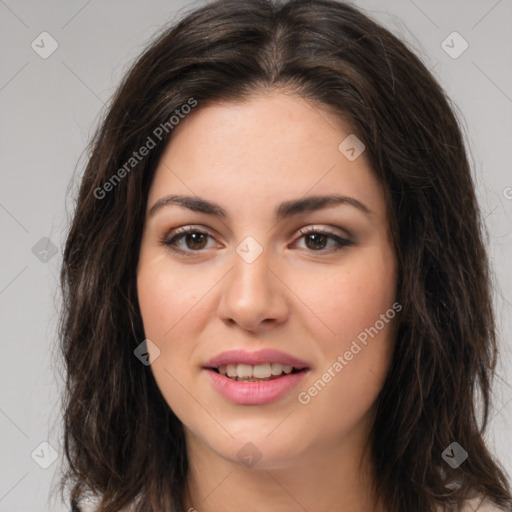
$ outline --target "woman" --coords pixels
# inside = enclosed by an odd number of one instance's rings
[[[154,41],[126,75],[94,140],[65,249],[62,277],[64,300],[61,334],[67,373],[65,404],[65,447],[69,465],[61,486],[71,484],[72,510],[86,510],[82,503],[89,493],[97,498],[94,510],[186,511],[410,511],[511,510],[512,498],[504,471],[483,443],[496,357],[496,338],[488,266],[479,211],[461,133],[444,92],[423,65],[398,39],[353,7],[333,0],[291,1],[279,4],[260,0],[239,1],[221,0],[196,9]],[[484,417],[477,416],[476,391],[480,392]]]

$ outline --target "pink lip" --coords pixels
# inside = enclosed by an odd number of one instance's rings
[[[263,349],[251,352],[240,349],[223,352],[208,361],[204,364],[204,368],[217,368],[222,365],[242,363],[240,364],[256,365],[266,363],[279,363],[283,365],[289,365],[297,369],[301,369],[308,368],[309,364],[285,353],[272,349]]]
[[[226,399],[239,405],[261,405],[273,402],[284,396],[300,383],[310,369],[307,363],[288,354],[272,349],[264,349],[251,352],[239,349],[223,352],[206,362],[203,367],[206,371],[214,388]],[[279,378],[267,381],[255,382],[240,382],[229,378],[213,370],[213,368],[229,364],[239,364],[237,363],[252,365],[267,363],[277,363],[291,366],[300,371],[296,373],[285,374]]]
[[[226,399],[239,405],[261,405],[273,402],[284,396],[295,387],[296,387],[308,372],[306,369],[299,372],[286,375],[273,380],[257,382],[241,382],[233,380],[216,372],[211,369],[205,369],[214,388]]]

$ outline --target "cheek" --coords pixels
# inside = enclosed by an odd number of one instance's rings
[[[156,258],[149,263],[142,261],[137,274],[137,289],[145,336],[158,347],[159,352],[157,357],[152,356],[151,371],[160,390],[169,407],[181,418],[201,414],[200,410],[194,411],[195,405],[187,391],[191,375],[191,363],[197,337],[193,335],[201,329],[201,316],[206,316],[201,310],[200,299],[202,295],[198,277],[193,277],[178,271],[162,258]]]
[[[380,321],[381,315],[390,309],[395,301],[396,293],[396,269],[393,254],[389,248],[376,245],[365,251],[361,251],[347,259],[342,266],[334,268],[320,280],[314,275],[306,277],[298,287],[301,291],[301,300],[321,319],[323,327],[317,332],[323,345],[322,350],[330,355],[349,349],[351,340],[379,321],[378,328],[388,332],[390,329],[383,329]]]
[[[198,314],[201,310],[201,298],[204,294],[205,282],[201,283],[201,278],[196,271],[196,274],[186,271],[178,271],[163,258],[159,258],[147,263],[143,263],[139,268],[137,279],[137,287],[139,303],[146,336],[150,339],[154,338],[156,343],[164,350],[168,349],[169,341],[178,332],[182,332],[185,327],[190,328],[190,318],[194,317],[197,326]]]
[[[359,254],[358,258],[342,269],[338,269],[326,280],[322,292],[323,301],[319,296],[319,288],[311,288],[309,300],[318,300],[313,308],[329,328],[322,330],[325,334],[317,338],[318,346],[322,353],[322,363],[303,390],[311,397],[312,407],[334,428],[341,423],[350,423],[363,415],[372,405],[383,385],[391,359],[396,332],[399,305],[395,305],[396,287],[396,275],[392,252],[376,247],[365,255]]]
[[[194,361],[194,351],[199,337],[194,335],[202,329],[201,318],[207,316],[201,309],[200,299],[202,295],[198,289],[197,278],[178,272],[163,258],[152,260],[150,264],[141,264],[137,278],[139,304],[146,338],[152,341],[158,349],[150,348],[151,362],[150,369],[163,396],[168,404],[178,415],[183,414],[190,405],[190,398],[184,390],[189,387],[187,383],[191,377],[191,366]]]

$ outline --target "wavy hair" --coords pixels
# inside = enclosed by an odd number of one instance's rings
[[[350,4],[329,0],[220,0],[195,8],[156,36],[126,74],[92,140],[64,250],[61,283],[63,302],[59,330],[60,350],[65,364],[66,380],[62,401],[66,467],[59,484],[62,495],[69,486],[69,501],[74,512],[89,494],[99,497],[97,511],[116,512],[132,506],[139,512],[183,511],[188,465],[182,424],[162,397],[149,367],[142,364],[132,353],[145,337],[137,298],[136,270],[149,188],[160,156],[172,135],[168,120],[193,98],[200,108],[211,102],[239,102],[259,93],[280,90],[323,105],[348,124],[365,145],[371,168],[383,184],[399,267],[397,299],[403,307],[392,362],[378,401],[377,415],[369,440],[376,484],[375,493],[390,512],[459,511],[465,500],[480,494],[502,507],[511,507],[512,497],[503,469],[482,440],[489,420],[492,384],[497,360],[496,328],[493,310],[490,266],[484,242],[485,232],[461,130],[447,95],[417,56],[398,38]],[[111,179],[160,126],[168,126],[151,151],[114,185]],[[442,452],[455,440],[470,453],[466,461],[454,470],[442,458]]]

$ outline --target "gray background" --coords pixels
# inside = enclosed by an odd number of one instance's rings
[[[60,457],[45,470],[41,466],[53,461],[46,441],[62,456],[59,419],[59,394],[63,383],[53,365],[59,299],[58,276],[65,231],[71,210],[70,191],[76,188],[85,160],[84,151],[103,110],[129,63],[138,55],[154,32],[188,8],[205,2],[96,0],[48,1],[0,0],[0,117],[2,121],[0,143],[0,222],[2,246],[0,272],[1,363],[0,372],[0,512],[58,510],[67,510],[66,506],[48,498],[50,486],[55,483]],[[363,0],[354,2],[409,43],[438,78],[459,111],[473,160],[479,195],[489,234],[489,249],[496,276],[496,309],[502,353],[494,395],[495,402],[488,436],[489,445],[512,476],[512,358],[511,349],[512,265],[512,190],[511,156],[512,128],[512,0],[431,1],[421,0]],[[30,46],[34,40],[40,52],[51,49],[49,37],[39,35],[46,30],[58,43],[58,49],[45,60]],[[448,35],[456,30],[469,45],[466,51],[454,58],[463,48],[463,40]],[[33,254],[45,247],[49,253]]]

